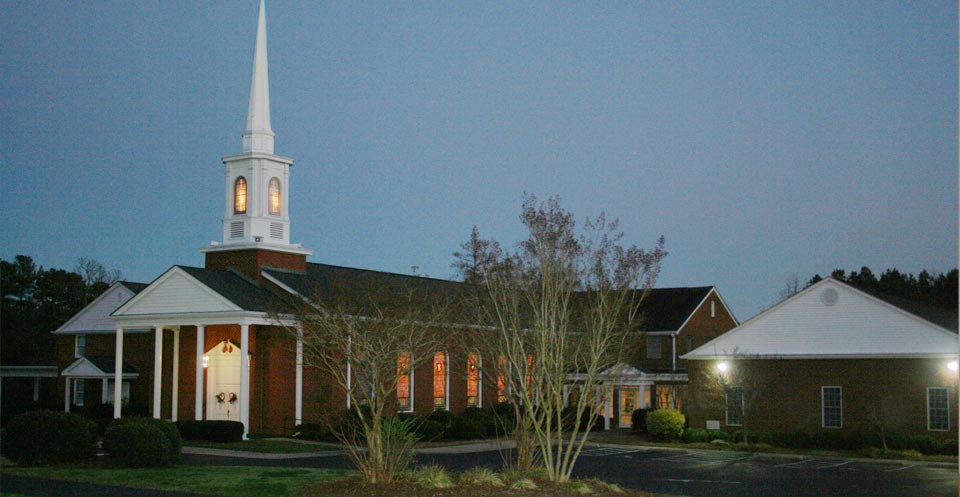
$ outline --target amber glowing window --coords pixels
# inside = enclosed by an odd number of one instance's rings
[[[525,379],[525,385],[528,390],[532,387],[532,383],[534,370],[534,358],[532,354],[528,354],[526,358]]]
[[[507,374],[508,364],[505,357],[501,356],[498,361],[497,376],[497,403],[507,402],[506,388],[507,386]]]
[[[234,213],[237,214],[242,214],[246,213],[247,207],[247,183],[245,178],[241,176],[237,178],[235,182]]]
[[[268,192],[269,197],[268,200],[268,211],[270,215],[280,215],[281,209],[281,200],[280,181],[275,177],[269,181]]]
[[[398,357],[397,366],[397,411],[406,412],[412,411],[411,392],[412,388],[410,358],[410,353],[403,353]]]
[[[471,353],[468,355],[467,366],[467,407],[479,407],[480,401],[479,395],[480,389],[480,383],[479,356],[475,353]]]
[[[435,409],[447,409],[447,363],[446,354],[442,352],[437,352],[434,357],[433,364],[433,403]]]

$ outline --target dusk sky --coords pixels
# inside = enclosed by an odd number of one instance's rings
[[[649,247],[663,234],[669,252],[657,287],[715,285],[741,322],[774,303],[791,276],[828,275],[834,268],[944,272],[956,267],[958,250],[957,2],[826,2],[331,2],[267,0],[267,22],[272,122],[277,154],[294,158],[290,190],[291,239],[314,251],[310,261],[395,272],[452,278],[452,255],[476,224],[482,234],[510,246],[524,235],[518,218],[523,191],[545,198],[556,193],[579,221],[602,212],[619,219],[627,242]],[[81,256],[122,271],[124,279],[149,283],[173,264],[203,266],[201,247],[222,238],[225,169],[219,158],[239,154],[249,95],[258,1],[6,1],[0,21],[0,203],[0,258],[29,255],[41,266],[73,269]]]

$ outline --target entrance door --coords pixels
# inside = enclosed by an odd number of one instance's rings
[[[206,398],[207,405],[206,420],[224,420],[239,421],[240,365],[241,356],[239,345],[228,340],[224,340],[205,353],[208,358]]]
[[[637,401],[639,397],[638,387],[634,386],[621,386],[616,390],[620,395],[615,395],[614,399],[619,401],[617,408],[619,422],[618,427],[632,427],[632,413],[637,408]]]

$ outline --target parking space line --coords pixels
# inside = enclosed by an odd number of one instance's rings
[[[918,466],[920,464],[912,464],[910,465],[904,465],[901,467],[884,470],[883,472],[897,472],[913,468]]]
[[[806,458],[796,462],[782,464],[774,466],[775,467],[797,467],[805,464],[808,462],[813,461],[813,458]]]
[[[850,464],[851,461],[843,461],[838,463],[821,466],[818,466],[817,469],[825,469],[834,468]]]

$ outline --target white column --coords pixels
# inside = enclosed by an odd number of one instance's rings
[[[65,380],[65,398],[64,396],[65,404],[64,411],[68,413],[70,412],[71,398],[71,387],[70,389],[71,382],[71,378],[67,377]]]
[[[174,335],[173,340],[172,380],[171,381],[172,386],[171,393],[171,421],[176,422],[177,420],[178,402],[179,378],[179,354],[180,330],[179,327],[173,330]]]
[[[298,326],[297,332],[296,355],[295,397],[295,425],[302,425],[302,409],[303,405],[302,401],[303,393],[303,328]]]
[[[118,420],[121,416],[122,406],[122,384],[123,362],[123,333],[124,331],[122,327],[118,327],[116,331],[115,354],[114,398],[113,417]]]
[[[204,325],[197,325],[196,352],[195,405],[195,420],[203,420],[203,404],[204,398],[203,394],[204,384],[204,375],[203,358],[205,350],[205,329]]]
[[[672,372],[676,372],[677,353],[676,352],[676,335],[675,333],[671,335],[672,337]]]
[[[159,324],[155,329],[154,371],[153,386],[153,409],[152,413],[153,417],[159,419],[161,415],[162,386],[161,382],[162,372],[162,350],[163,328]]]
[[[562,386],[562,402],[564,407],[566,407],[569,403],[569,399],[570,387],[567,383]]]
[[[609,431],[611,427],[612,405],[612,388],[608,388],[610,389],[605,389],[605,396],[604,409],[605,413],[604,420],[604,429]]]
[[[249,379],[249,324],[241,324],[241,345],[240,398],[240,420],[244,427],[244,434],[243,438],[246,439],[249,432],[249,394],[250,390]]]

